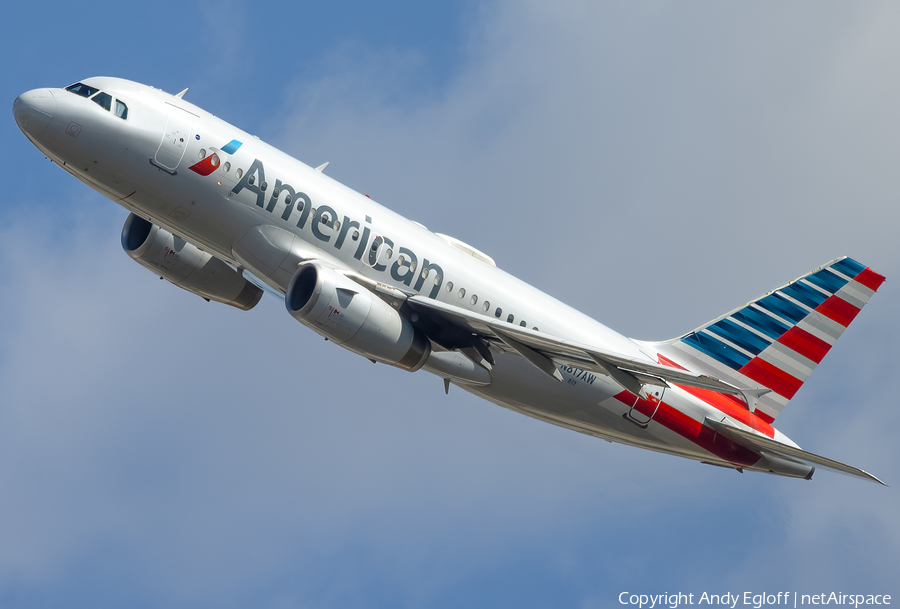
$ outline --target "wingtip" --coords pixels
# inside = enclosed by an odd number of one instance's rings
[[[874,481],[885,487],[889,487],[889,485],[875,476],[866,472],[867,475]]]

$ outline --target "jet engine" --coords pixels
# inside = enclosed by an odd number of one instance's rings
[[[137,262],[154,273],[179,287],[208,300],[214,300],[244,310],[252,309],[261,299],[263,292],[260,288],[245,279],[239,272],[223,261],[144,219],[132,213],[127,219],[123,228],[121,240],[124,251]]]
[[[333,342],[368,358],[411,371],[420,369],[431,354],[431,345],[426,336],[389,304],[358,283],[317,262],[308,262],[300,265],[289,283],[285,297],[286,308],[293,317]]]

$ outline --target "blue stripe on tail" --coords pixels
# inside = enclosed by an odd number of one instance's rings
[[[840,290],[848,281],[825,269],[811,275],[806,278],[809,282],[833,294]]]
[[[751,353],[755,355],[762,351],[772,343],[741,326],[727,319],[723,319],[707,328],[715,333]]]
[[[850,258],[845,258],[831,266],[834,269],[851,278],[854,278],[867,267]]]
[[[800,282],[795,282],[781,289],[782,293],[787,295],[804,304],[812,309],[814,309],[827,299],[827,296],[813,288]]]
[[[777,339],[787,331],[789,327],[763,312],[748,306],[733,315],[734,318],[757,330],[773,339]]]
[[[772,294],[757,301],[758,305],[787,320],[795,324],[807,316],[807,311],[789,301],[783,297],[777,294]]]
[[[704,332],[695,332],[684,337],[683,341],[716,360],[736,370],[740,369],[750,361],[749,357]]]

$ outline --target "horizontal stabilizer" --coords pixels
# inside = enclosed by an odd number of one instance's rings
[[[888,486],[875,476],[861,469],[785,444],[764,436],[744,430],[724,422],[711,420],[707,418],[705,423],[726,437],[760,454],[767,453],[792,461],[809,465],[815,467],[820,467],[870,480],[886,486]]]

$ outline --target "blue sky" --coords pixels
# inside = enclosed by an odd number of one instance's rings
[[[65,85],[93,74],[130,78],[174,92],[190,86],[188,99],[315,166],[330,160],[329,174],[436,231],[454,235],[493,256],[502,267],[632,337],[658,340],[678,335],[840,255],[852,255],[889,279],[777,421],[780,429],[806,449],[868,469],[892,485],[889,489],[821,471],[811,483],[728,471],[604,442],[528,419],[456,390],[444,397],[440,379],[376,366],[316,338],[270,297],[248,314],[206,302],[158,280],[122,253],[118,236],[127,213],[47,162],[18,131],[10,113],[1,124],[6,191],[0,206],[0,316],[0,607],[608,607],[621,592],[830,591],[900,595],[895,576],[900,557],[897,379],[898,163],[900,76],[900,9],[891,3],[473,2],[453,3],[159,3],[115,6],[21,3],[7,9],[3,90],[8,103],[28,88]]]

